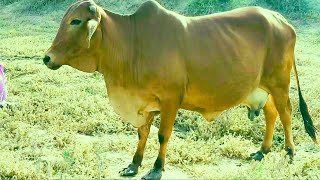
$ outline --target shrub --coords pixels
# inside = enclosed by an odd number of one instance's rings
[[[16,2],[20,0],[1,0],[0,3],[2,5],[8,5]]]
[[[230,4],[232,0],[194,0],[190,1],[184,11],[185,14],[192,15],[201,15],[210,14],[216,12],[227,10],[230,6]]]
[[[266,5],[267,7],[280,12],[287,15],[296,17],[300,16],[304,16],[310,14],[311,10],[310,5],[308,0],[280,0],[256,0],[256,4],[259,5],[263,6]]]

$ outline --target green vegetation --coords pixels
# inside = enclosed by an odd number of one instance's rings
[[[13,104],[8,108],[0,110],[0,179],[43,179],[118,178],[118,171],[125,167],[131,162],[138,140],[136,130],[130,125],[122,122],[110,106],[102,76],[97,73],[89,74],[80,72],[69,67],[64,67],[56,71],[49,70],[42,63],[42,57],[54,38],[64,12],[73,0],[2,0],[0,8],[0,63],[5,64],[9,87],[8,100]],[[294,77],[292,75],[291,99],[293,106],[293,126],[294,140],[297,146],[297,154],[294,161],[290,164],[283,150],[283,131],[279,120],[276,127],[274,137],[274,151],[268,154],[262,162],[247,161],[249,154],[258,150],[262,141],[264,132],[264,119],[262,115],[254,121],[249,121],[246,116],[246,109],[239,107],[226,111],[214,123],[208,123],[197,113],[181,110],[178,115],[173,135],[169,143],[166,171],[163,178],[171,178],[170,173],[180,177],[216,179],[293,179],[320,179],[320,148],[314,145],[304,130],[297,104],[298,99]],[[297,28],[298,38],[296,50],[297,66],[303,91],[316,127],[320,130],[319,76],[320,63],[318,60],[320,56],[319,0],[191,0],[158,0],[167,8],[186,15],[198,15],[222,11],[246,5],[258,5],[280,11]],[[145,174],[153,164],[158,151],[157,128],[159,121],[158,117],[151,132],[148,142],[142,168],[139,173],[138,178]],[[99,0],[98,3],[111,10],[121,13],[132,13],[144,0]]]

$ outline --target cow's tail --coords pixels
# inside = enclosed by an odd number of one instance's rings
[[[305,129],[307,133],[312,139],[314,142],[314,143],[318,144],[316,136],[316,131],[318,130],[314,127],[313,122],[309,113],[307,105],[303,97],[301,92],[299,80],[296,66],[295,61],[295,59],[294,58],[293,65],[294,71],[297,83],[298,90],[299,96],[299,107],[303,120]]]

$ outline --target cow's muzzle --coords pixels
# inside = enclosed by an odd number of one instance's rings
[[[49,64],[47,63],[49,63],[51,58],[50,57],[50,56],[45,55],[45,57],[43,59],[44,64],[47,65]]]
[[[57,65],[52,62],[50,56],[46,55],[45,56],[43,59],[43,62],[49,69],[56,70],[60,68],[61,66],[62,65]]]

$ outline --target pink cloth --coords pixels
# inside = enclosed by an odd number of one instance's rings
[[[3,104],[7,97],[6,80],[4,72],[4,66],[0,64],[0,106],[1,108]]]

